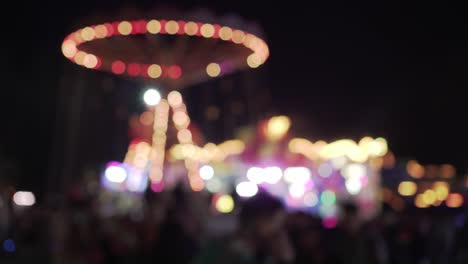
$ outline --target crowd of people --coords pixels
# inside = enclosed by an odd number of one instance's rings
[[[238,205],[231,214],[217,213],[211,204],[210,195],[185,191],[183,187],[160,193],[148,193],[142,197],[142,204],[126,206],[134,209],[123,213],[105,209],[114,206],[120,206],[126,200],[111,198],[103,201],[102,195],[85,195],[76,191],[61,203],[40,203],[28,208],[15,208],[8,203],[8,198],[3,194],[0,206],[0,238],[2,242],[0,253],[0,263],[44,263],[61,264],[88,263],[92,264],[163,263],[222,263],[243,264],[266,263],[404,263],[468,263],[468,228],[466,214],[462,209],[455,212],[435,213],[428,209],[424,210],[396,212],[384,206],[380,215],[369,221],[359,219],[358,208],[350,203],[340,204],[341,211],[337,227],[325,229],[320,218],[304,212],[287,210],[280,200],[262,192]]]

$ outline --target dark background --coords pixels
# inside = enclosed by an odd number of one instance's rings
[[[294,134],[307,136],[313,140],[322,139],[331,140],[344,137],[356,139],[366,135],[385,137],[397,157],[412,157],[424,163],[452,163],[462,172],[468,169],[468,132],[466,127],[468,111],[466,92],[467,82],[467,42],[465,9],[440,2],[433,5],[428,2],[415,4],[343,3],[310,2],[308,6],[290,1],[270,1],[263,3],[252,1],[171,1],[171,4],[186,10],[200,6],[209,8],[220,14],[235,12],[246,19],[257,21],[264,29],[271,52],[271,56],[265,67],[268,87],[271,92],[273,110],[293,117]],[[0,158],[20,167],[18,176],[30,184],[38,184],[46,179],[48,160],[53,138],[59,82],[66,61],[59,50],[63,37],[75,28],[75,22],[90,13],[108,12],[123,5],[146,7],[162,4],[154,1],[83,1],[12,2],[10,7],[2,6],[2,57],[1,129]]]

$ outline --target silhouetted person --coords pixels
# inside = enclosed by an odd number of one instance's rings
[[[239,217],[240,225],[237,233],[232,237],[209,244],[201,253],[195,261],[196,264],[216,264],[220,263],[227,264],[252,264],[271,263],[268,261],[275,261],[272,263],[293,263],[294,259],[294,252],[288,238],[283,225],[286,217],[286,213],[281,202],[265,192],[259,192],[257,195],[246,201],[241,210]]]

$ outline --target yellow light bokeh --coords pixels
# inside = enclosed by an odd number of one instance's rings
[[[98,61],[96,56],[92,54],[86,54],[83,60],[83,65],[88,68],[93,68],[97,66]]]
[[[284,137],[285,135],[288,131],[291,125],[290,119],[286,116],[276,116],[269,119],[267,124],[266,131],[266,136],[269,140],[274,141],[276,141]]]
[[[190,21],[191,22],[187,22],[184,27],[184,30],[186,34],[191,36],[195,35],[198,29],[198,25],[194,22]]]
[[[176,34],[179,30],[179,25],[176,21],[172,20],[169,20],[165,25],[165,29],[167,33],[172,35]]]
[[[74,57],[75,62],[79,65],[83,65],[84,59],[87,54],[86,52],[80,51],[79,52],[78,51]]]
[[[446,199],[448,194],[449,194],[449,184],[445,182],[440,181],[433,183],[433,189],[436,193],[437,197],[438,200],[442,201]]]
[[[189,120],[188,116],[185,112],[179,111],[178,111],[174,113],[172,118],[174,123],[177,127],[181,127],[186,125],[187,124]]]
[[[153,64],[149,66],[147,71],[148,75],[149,76],[154,79],[160,77],[162,73],[162,70],[160,66],[156,64]]]
[[[416,161],[414,160],[409,160],[407,164],[407,173],[412,177],[418,179],[423,177],[425,173],[425,168]]]
[[[105,38],[107,36],[108,32],[107,28],[105,28],[107,27],[103,25],[99,25],[95,27],[95,30],[94,28],[96,38]]]
[[[419,208],[426,208],[430,206],[430,204],[427,204],[424,200],[423,194],[418,194],[415,198],[415,206]]]
[[[147,23],[147,31],[153,34],[156,34],[160,32],[161,28],[161,23],[157,20],[152,20]]]
[[[410,196],[414,195],[417,191],[417,185],[413,182],[408,181],[404,181],[399,184],[398,189],[399,194],[403,196]]]
[[[203,37],[208,38],[213,37],[214,33],[215,33],[215,29],[213,25],[209,24],[203,24],[201,27],[200,32]]]
[[[436,194],[433,190],[429,189],[424,192],[422,198],[424,202],[425,203],[429,205],[433,204],[436,200],[437,198]]]
[[[231,195],[225,194],[226,195],[221,195],[216,201],[215,207],[219,212],[224,213],[229,213],[233,211],[234,207],[234,201]]]
[[[207,65],[206,70],[207,74],[211,77],[218,77],[221,72],[221,68],[219,64],[217,63],[211,63]]]
[[[177,91],[171,91],[168,95],[168,101],[170,106],[174,108],[176,108],[182,105],[183,101],[181,93]]]
[[[132,30],[132,26],[130,22],[126,21],[123,21],[119,23],[118,28],[118,32],[122,35],[128,35],[130,34]]]
[[[81,30],[81,38],[85,41],[89,41],[93,40],[95,36],[95,32],[93,28],[89,27],[85,27],[85,28]]]
[[[63,53],[65,57],[70,58],[74,57],[77,52],[76,44],[74,41],[70,40],[67,40],[63,42],[62,47],[62,53]]]
[[[458,193],[450,193],[447,197],[446,201],[445,202],[448,207],[455,208],[462,206],[464,202],[464,199],[462,195]]]
[[[229,27],[225,27],[225,26],[221,28],[219,32],[219,35],[221,39],[227,41],[231,39],[233,35],[232,29]]]
[[[190,143],[192,139],[192,133],[187,129],[182,129],[178,131],[177,136],[178,139],[180,143]]]
[[[251,53],[247,58],[247,63],[250,68],[256,68],[260,66],[261,64],[261,60],[257,53]]]
[[[239,30],[234,30],[232,33],[232,41],[237,44],[239,44],[243,43],[243,42],[245,38],[245,33],[243,31]]]

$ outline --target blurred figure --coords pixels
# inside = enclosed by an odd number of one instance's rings
[[[343,205],[343,216],[336,229],[329,231],[331,233],[326,236],[327,240],[327,246],[328,250],[327,263],[340,264],[354,264],[352,263],[361,264],[371,263],[370,250],[368,242],[362,233],[361,222],[358,215],[358,209],[355,204],[348,203]]]
[[[294,263],[294,251],[284,228],[286,213],[281,202],[272,196],[265,192],[259,192],[257,195],[246,201],[241,210],[239,217],[240,225],[237,233],[232,237],[211,243],[202,251],[195,261],[196,264],[224,263],[229,264],[251,264],[274,263]]]

